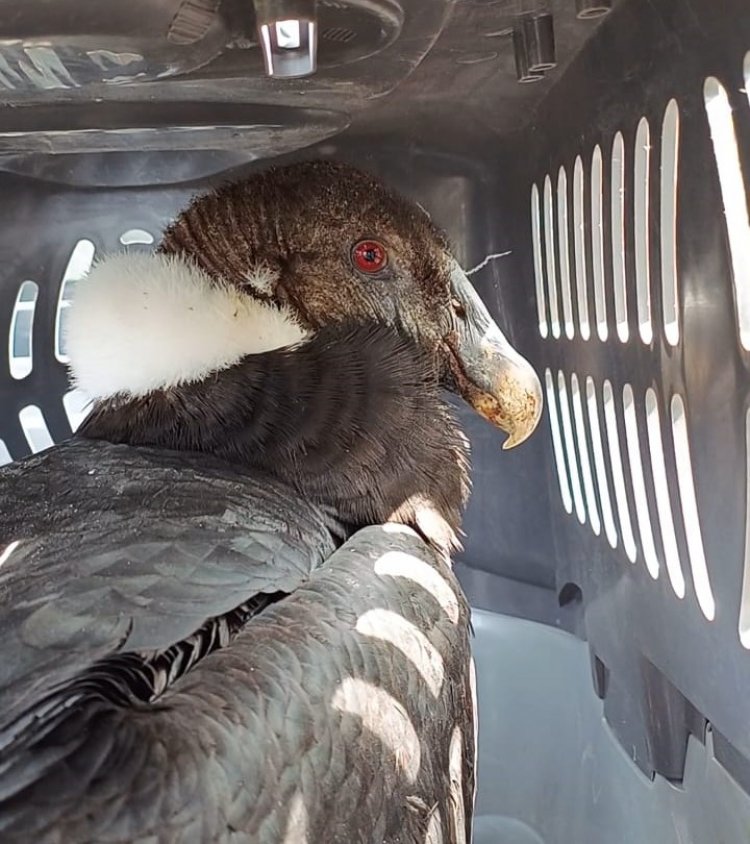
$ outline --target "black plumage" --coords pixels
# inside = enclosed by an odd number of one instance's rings
[[[0,571],[0,635],[4,644],[0,713],[0,841],[19,841],[423,841],[435,803],[450,805],[449,742],[459,717],[467,760],[473,758],[468,672],[468,610],[445,557],[436,557],[413,535],[367,529],[342,546],[356,522],[393,505],[386,490],[400,482],[430,499],[429,486],[450,483],[452,505],[465,480],[463,452],[437,390],[425,387],[424,361],[409,344],[369,327],[362,338],[350,331],[336,343],[322,336],[295,365],[285,368],[289,352],[269,353],[241,366],[237,377],[258,376],[262,390],[243,389],[243,407],[221,410],[221,399],[203,404],[226,424],[233,410],[247,439],[210,454],[181,450],[194,434],[185,430],[156,448],[93,440],[90,435],[118,437],[95,413],[82,434],[66,444],[2,470],[0,548],[17,537],[23,541]],[[358,633],[356,620],[373,607],[393,612],[423,632],[444,660],[444,684],[437,699],[428,692],[420,672],[390,643]],[[418,774],[398,764],[402,728],[387,709],[380,714],[392,745],[365,728],[360,717],[331,707],[338,688],[348,678],[386,692],[420,738]],[[347,365],[314,398],[321,421],[295,403],[308,426],[281,428],[282,398],[309,364],[327,372],[344,354]],[[453,594],[454,616],[409,578],[378,575],[372,567],[377,559],[396,550],[416,557],[443,577]],[[425,433],[424,454],[456,448],[456,471],[418,473],[421,449],[398,458],[400,444],[418,426]],[[343,498],[326,502],[320,470],[333,491],[346,486],[346,453],[361,466],[350,483],[385,480],[382,497],[356,486],[349,511]],[[308,837],[287,837],[289,818],[305,825]],[[470,806],[473,784],[469,764],[461,798]],[[446,841],[454,840],[450,817],[440,817]],[[219,634],[225,628],[223,647],[201,641]],[[346,407],[339,404],[340,390],[353,393]],[[186,663],[168,672],[179,654]],[[253,414],[253,395],[264,408]],[[433,413],[446,423],[434,429]]]
[[[249,842],[253,844],[461,844],[470,840],[474,792],[475,716],[469,642],[469,609],[449,565],[468,492],[468,445],[441,391],[453,388],[519,443],[532,432],[540,413],[540,387],[532,369],[509,346],[425,214],[352,168],[316,163],[275,170],[199,199],[171,226],[152,264],[110,264],[125,276],[106,279],[124,312],[95,310],[104,299],[89,295],[72,349],[73,371],[98,389],[94,409],[71,441],[0,470],[0,840],[3,844],[115,842]],[[138,350],[140,318],[158,301],[165,309],[186,365],[163,346],[165,361],[127,357]],[[389,263],[377,273],[360,272],[351,256],[362,237],[376,238]],[[293,342],[236,353],[256,340],[237,332],[239,314],[250,332],[275,324]],[[174,313],[192,314],[202,292],[209,303],[205,336],[187,337]],[[161,285],[140,286],[139,274],[150,268]],[[193,351],[205,348],[215,367],[206,369]],[[117,388],[108,389],[109,366],[117,370]],[[180,302],[180,285],[190,285],[190,302]]]
[[[393,520],[422,528],[426,539],[445,552],[456,545],[462,509],[468,495],[468,447],[449,406],[443,401],[430,361],[413,342],[382,325],[368,323],[357,325],[335,325],[320,330],[301,348],[249,356],[217,377],[139,398],[114,398],[100,404],[81,426],[80,434],[90,438],[213,454],[242,467],[253,467],[283,479],[307,498],[335,509],[337,517],[353,527]]]

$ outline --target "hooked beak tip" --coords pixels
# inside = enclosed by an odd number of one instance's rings
[[[520,372],[516,369],[504,373],[490,392],[470,390],[467,398],[476,411],[495,426],[509,434],[501,447],[506,451],[524,443],[536,429],[541,418],[543,406],[543,396],[540,382],[533,369],[527,365]]]

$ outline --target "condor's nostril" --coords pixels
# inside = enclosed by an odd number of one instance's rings
[[[451,306],[455,315],[460,319],[466,319],[466,311],[464,305],[457,299],[452,299]]]

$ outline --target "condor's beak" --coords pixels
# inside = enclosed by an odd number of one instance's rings
[[[543,402],[541,384],[533,368],[510,344],[494,321],[464,272],[452,258],[451,288],[455,309],[459,314],[453,331],[446,340],[450,372],[457,392],[481,415],[509,434],[502,448],[509,449],[524,442],[536,428],[542,412]]]

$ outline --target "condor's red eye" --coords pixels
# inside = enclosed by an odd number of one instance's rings
[[[365,273],[376,273],[383,269],[387,264],[388,260],[387,252],[384,246],[379,242],[372,240],[363,240],[356,244],[352,251],[352,257],[354,265],[361,271]]]

